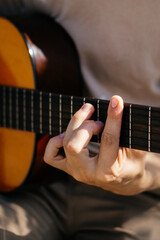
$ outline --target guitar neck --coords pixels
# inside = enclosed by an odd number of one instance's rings
[[[5,86],[0,86],[0,126],[3,127],[33,132],[43,134],[48,134],[52,136],[55,136],[65,131],[70,120],[74,113],[86,102],[90,103],[95,107],[95,111],[92,117],[93,120],[99,120],[105,123],[107,116],[107,112],[109,101],[89,98],[84,98],[69,96],[58,95],[56,94],[21,88],[17,88]],[[125,104],[124,107],[120,141],[120,146],[130,148],[154,152],[160,152],[160,110],[159,108],[130,104]],[[101,135],[93,136],[92,141],[99,142]]]

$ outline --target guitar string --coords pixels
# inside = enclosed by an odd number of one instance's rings
[[[146,112],[146,113],[138,117],[140,118],[136,119],[139,121],[138,124],[140,124],[140,119],[141,120],[143,124],[142,125],[143,127],[144,123],[144,117],[145,117],[147,121],[148,116],[148,112]],[[159,118],[154,117],[152,120],[152,122],[155,127],[159,127]],[[48,111],[47,109],[43,109],[43,114],[46,115],[44,114],[48,115]],[[137,114],[136,110],[132,115],[134,118],[135,121]],[[59,109],[56,109],[56,105],[53,111],[56,112],[58,110],[59,113]],[[5,111],[2,111],[6,113],[6,109],[6,104],[3,105],[5,105],[3,110],[5,110]],[[26,110],[29,110],[30,108],[30,106],[26,106]],[[64,114],[67,113],[65,109],[65,107],[63,111]],[[154,116],[154,112],[152,108],[152,116]],[[40,115],[42,115],[42,111],[41,110]],[[31,110],[32,108],[34,106],[31,106]],[[33,105],[33,101],[31,101],[32,103]],[[21,105],[19,104],[19,106],[23,106]],[[106,110],[107,112],[107,108],[106,106]],[[124,112],[124,116],[126,115]],[[18,101],[17,104],[15,105],[18,105]],[[69,107],[71,106],[69,105],[68,105]],[[140,129],[139,129],[140,131],[142,130]],[[24,105],[24,100],[23,103]],[[61,108],[60,111],[61,113]],[[5,115],[4,113],[3,115]],[[126,117],[128,117],[127,115]],[[36,106],[36,103],[35,104]],[[157,132],[157,129],[156,130]]]
[[[151,107],[149,106],[132,104],[133,108],[134,106],[138,112],[139,110],[143,117],[143,111],[148,111],[148,107]],[[34,95],[36,93],[40,94],[40,91],[36,90],[32,90],[23,88],[20,88],[12,87],[13,90],[19,89],[19,93],[20,91],[24,91],[24,89],[26,90],[26,94],[29,94],[29,96],[31,91],[32,91]],[[108,100],[104,100],[100,99],[90,98],[90,101],[95,101],[99,100],[102,105],[103,103],[106,104],[110,102]],[[152,107],[152,111],[154,111],[154,113],[159,113],[160,115],[160,108],[156,107]],[[52,93],[49,93],[43,92],[43,94],[49,96],[49,94],[51,94],[53,98],[54,96],[56,97],[60,96],[60,95]],[[82,100],[83,102],[83,98],[79,97],[74,97],[75,99],[77,98],[78,100]],[[123,104],[127,107],[129,107],[130,104],[126,103]],[[1,86],[0,87],[1,88],[9,88],[11,87]],[[13,93],[14,95],[14,92]],[[44,101],[45,103],[45,100]]]
[[[148,150],[148,140],[147,136],[142,138],[143,137],[136,136],[134,137],[132,137],[132,148],[144,150]],[[150,146],[150,151],[153,151],[153,148],[155,152],[159,152],[160,147],[159,146],[159,142],[158,144],[157,139],[155,140],[152,139],[152,141],[150,141],[150,145],[152,143],[152,147]],[[128,147],[128,144],[127,137],[125,136],[121,143],[121,146],[124,147]],[[44,128],[43,133],[44,134],[49,134],[48,132],[48,128]],[[57,132],[56,130],[54,136],[59,134],[58,130]],[[57,125],[55,123],[55,128],[58,127],[58,122]],[[37,129],[39,129],[39,125],[38,124]],[[36,126],[35,124],[35,128],[36,130]],[[98,141],[93,141],[96,142]],[[38,131],[37,132],[38,134]]]
[[[139,131],[139,129],[136,130],[132,129],[132,139],[136,139],[147,140],[148,138],[148,132],[147,130],[145,131]],[[128,134],[127,134],[129,130],[127,127],[126,129],[122,129],[121,133],[121,137],[128,139],[127,138]],[[153,130],[151,135],[152,137],[152,142],[155,141],[157,141],[158,135],[160,138],[160,136],[157,132],[153,132]],[[58,118],[54,120],[54,125],[50,125],[53,127],[54,127],[58,126],[59,122],[59,118]],[[35,131],[39,132],[37,130],[39,129],[39,125],[38,123],[36,124],[35,122]],[[64,124],[68,125],[66,124],[68,123],[70,119],[67,119],[63,118],[64,122]],[[44,125],[44,131],[42,131],[42,133],[44,132],[48,132],[48,127]],[[46,121],[43,122],[47,124],[47,119]],[[7,124],[8,126],[6,127],[11,127],[9,126],[11,125]],[[146,126],[146,130],[148,127],[146,124]],[[13,115],[14,118],[15,114],[15,112]],[[5,116],[8,117],[8,115]],[[62,125],[61,126],[62,128]]]
[[[155,114],[157,110],[157,109],[152,108],[152,115],[154,118],[152,122],[152,124],[153,122],[155,126],[156,124],[158,128],[159,124],[159,117],[155,116]],[[138,118],[140,121],[140,116],[142,120],[143,117],[146,117],[147,111],[146,111],[144,115],[142,112],[142,114],[138,116]],[[137,115],[138,115],[137,110],[138,109],[135,109],[135,113],[133,114],[136,114],[131,116],[134,116],[135,119],[137,113]],[[100,101],[100,106],[102,109],[101,104],[105,104],[101,102],[101,99]],[[26,105],[26,111],[28,107]],[[157,112],[160,114],[160,111]],[[105,107],[107,108],[106,105]],[[124,114],[125,116],[125,111]],[[45,101],[44,102],[45,104]],[[5,110],[5,107],[4,108]],[[106,110],[107,112],[107,109]],[[44,114],[44,111],[43,112]],[[157,129],[156,130],[157,132]]]
[[[158,113],[159,113],[159,109],[156,108],[155,109],[152,109],[152,111],[153,113],[157,113],[158,110]],[[16,99],[17,99],[16,101],[17,101],[17,104],[16,104],[18,106],[18,90],[16,90],[16,93],[17,95],[16,95]],[[141,138],[141,137],[134,137],[138,139],[143,139],[144,141],[145,137],[144,138]],[[145,114],[142,113],[141,116],[145,116],[146,115],[146,111]],[[154,118],[154,122],[156,123],[156,117]],[[145,111],[146,109],[143,108],[143,111]],[[6,109],[6,107],[3,108],[3,110]],[[138,110],[140,110],[141,108],[140,106]],[[159,122],[157,122],[157,127]],[[154,133],[152,132],[152,137]],[[54,97],[54,95],[53,94],[51,94]],[[159,120],[157,116],[157,120]],[[135,109],[135,111],[138,109]],[[5,92],[4,89],[3,90]],[[7,114],[5,113],[5,115]],[[93,100],[96,101],[96,100]],[[6,116],[3,116],[6,117]],[[157,132],[156,135],[157,135]],[[5,100],[4,101],[5,102]],[[18,123],[17,124],[18,125]],[[148,138],[150,138],[148,137]],[[4,93],[5,94],[5,93]],[[32,94],[31,94],[32,95]],[[32,96],[33,97],[33,96]],[[101,100],[100,100],[101,101]],[[32,101],[31,102],[32,102]],[[102,102],[101,102],[102,103]],[[105,103],[106,104],[106,103]],[[106,106],[105,106],[106,107]],[[16,112],[17,112],[17,111]],[[136,113],[136,112],[135,112]],[[18,113],[17,113],[18,114]],[[4,121],[5,122],[5,121]],[[152,121],[153,122],[153,121]],[[143,132],[144,132],[144,131]],[[147,132],[147,131],[146,131]],[[154,140],[153,141],[154,141]]]
[[[39,97],[39,106],[40,110],[39,114],[40,118],[40,124],[39,122],[40,128],[40,132],[42,135],[43,131],[43,118],[42,111],[43,113],[42,102],[43,98],[41,97],[43,97],[42,92],[40,92]]]
[[[132,129],[132,134],[133,132],[137,133],[136,132],[140,133],[144,133],[144,134],[148,133],[148,124],[144,125],[145,124],[141,125],[143,126],[137,125],[137,130],[136,128],[136,124],[134,125],[135,129]],[[152,135],[155,134],[156,134],[156,136],[160,134],[157,132],[157,128],[154,129],[154,127],[152,127]],[[68,122],[70,119],[71,118],[63,117],[64,123]],[[49,114],[47,110],[46,114],[44,114],[44,116],[46,115],[47,116],[52,113],[51,112],[50,110]],[[127,131],[128,127],[127,125],[126,129],[123,129],[124,132]],[[151,132],[151,123],[150,125],[149,132]],[[16,112],[13,112],[12,117],[14,117],[15,113]],[[4,117],[8,117],[6,112],[5,110],[5,114],[6,116]],[[57,116],[59,112],[60,111],[57,111]],[[65,116],[65,111],[63,112],[64,114]],[[50,123],[51,123],[51,119],[49,118],[50,119]],[[17,110],[16,113],[17,115]],[[18,114],[17,117],[18,119]],[[32,118],[31,121],[33,120]],[[40,115],[42,115],[41,113]],[[57,119],[59,119],[58,117]],[[25,111],[26,113],[26,110]],[[56,110],[55,111],[56,113]],[[62,112],[61,113],[62,115]],[[3,114],[4,116],[4,113]],[[25,114],[24,115],[25,117]],[[32,117],[33,119],[33,116]],[[157,123],[158,125],[158,122]]]

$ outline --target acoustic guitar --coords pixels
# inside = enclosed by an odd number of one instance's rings
[[[42,133],[32,131],[38,128],[33,129],[28,125],[29,121],[33,120],[32,124],[38,125],[39,121],[46,122],[45,117],[38,120],[36,116],[33,118],[33,110],[35,115],[40,110],[40,106],[35,97],[34,106],[31,107],[28,93],[32,90],[38,89],[45,92],[53,92],[58,94],[81,95],[82,82],[77,51],[71,39],[61,26],[57,24],[54,20],[46,16],[38,14],[34,15],[21,15],[13,16],[8,19],[0,18],[0,86],[1,90],[0,97],[0,127],[0,143],[1,147],[0,156],[0,192],[10,192],[20,186],[25,182],[40,182],[53,180],[59,176],[59,171],[50,167],[44,163],[43,158],[45,147],[50,137],[49,135],[51,132],[46,135]],[[46,112],[48,107],[43,105],[47,102],[42,102],[43,112],[45,106]],[[24,94],[22,98],[21,91],[19,88],[23,88]],[[29,39],[28,34],[34,43]],[[42,101],[46,101],[44,97]],[[23,107],[24,112],[21,111]],[[23,127],[21,124],[23,121]]]
[[[22,34],[14,24],[4,18],[0,18],[0,27],[1,31],[0,36],[0,111],[0,144],[1,148],[0,155],[0,167],[1,171],[0,178],[0,191],[7,192],[11,191],[22,185],[30,175],[32,179],[46,167],[42,160],[45,147],[50,136],[54,136],[59,134],[65,130],[73,114],[86,102],[93,104],[95,109],[92,119],[97,120],[106,121],[109,101],[84,97],[80,97],[81,79],[77,53],[73,43],[67,34],[53,20],[40,16],[37,21],[37,15],[35,19],[29,18],[35,24],[31,35],[36,32],[36,37],[38,31],[37,22],[40,23],[39,28],[41,34],[37,37],[42,41],[44,34],[46,39],[46,35],[50,32],[49,40],[37,47],[31,41],[26,35]],[[120,146],[130,148],[155,152],[160,152],[160,108],[130,104],[125,103],[121,132]],[[92,141],[96,142],[100,142],[100,135],[92,137]],[[49,55],[42,50],[44,46],[49,46]],[[42,19],[46,21],[42,25]],[[46,27],[49,23],[50,29]],[[52,70],[47,69],[48,65]],[[49,73],[48,78],[45,72]],[[54,175],[52,167],[52,175]]]

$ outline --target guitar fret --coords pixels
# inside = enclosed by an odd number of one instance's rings
[[[97,120],[97,99],[87,98],[86,98],[82,101],[90,104],[94,107],[94,111],[90,118],[90,120],[95,121]],[[92,142],[98,142],[98,134],[94,135],[94,133],[91,139]]]
[[[53,94],[49,93],[49,134],[52,135],[52,95]]]
[[[148,111],[149,109],[148,116],[148,150],[150,153],[151,149],[151,107],[149,107]]]
[[[3,96],[3,127],[6,127],[6,88],[4,85],[3,90],[3,94],[2,92]]]
[[[97,121],[99,121],[99,99],[97,99]],[[97,137],[97,141],[99,144],[100,140],[100,134],[98,134]]]
[[[34,132],[34,91],[31,91],[31,131]]]
[[[84,96],[83,100],[83,104],[85,104],[86,100]]]
[[[26,89],[23,89],[23,128],[25,132],[26,130]]]
[[[133,147],[132,146],[132,106],[130,103],[129,108],[129,148]]]
[[[70,108],[71,112],[71,119],[73,115],[73,96],[71,96],[71,101],[70,106],[71,104],[71,110]]]
[[[16,129],[19,129],[19,103],[18,94],[19,96],[18,88],[16,88]]]
[[[39,101],[40,115],[40,131],[41,135],[43,132],[42,128],[43,130],[42,116],[42,92],[40,92],[39,97]]]
[[[60,93],[59,98],[59,134],[63,133],[62,132],[62,96]]]
[[[9,123],[11,129],[12,127],[12,89],[10,86],[9,91]]]

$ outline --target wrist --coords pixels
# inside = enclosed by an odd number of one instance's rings
[[[144,190],[142,191],[149,191],[158,188],[160,188],[160,154],[150,153],[148,153],[147,156],[145,163],[145,167],[144,172],[142,179],[142,183],[141,185]]]

